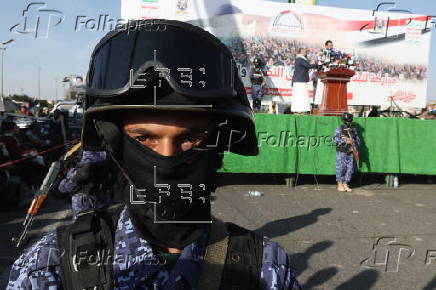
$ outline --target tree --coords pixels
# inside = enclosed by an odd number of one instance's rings
[[[14,94],[14,95],[7,97],[8,99],[19,102],[23,102],[28,103],[30,107],[32,107],[34,103],[34,99],[24,94],[22,95],[18,95]]]
[[[29,104],[29,108],[36,106],[38,103],[40,106],[41,107],[46,107],[51,108],[52,106],[53,105],[49,104],[47,100],[37,100],[25,94],[21,95],[14,94],[14,95],[5,98],[18,102],[24,102]]]

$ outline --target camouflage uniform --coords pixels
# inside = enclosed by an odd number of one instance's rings
[[[261,102],[263,95],[262,96],[263,89],[261,85],[253,84],[252,87],[252,95],[253,105],[253,109],[257,110],[261,110]]]
[[[354,155],[350,152],[344,152],[336,151],[336,181],[348,184],[351,180],[352,175],[354,170]],[[342,126],[338,126],[340,127],[336,128],[333,141],[338,146],[342,146],[346,144],[346,139],[342,135]],[[360,146],[360,139],[355,128],[352,128],[354,134],[354,138],[355,146],[358,147]]]
[[[263,88],[264,76],[262,71],[260,67],[254,67],[251,72],[250,75],[250,79],[252,83],[252,91],[253,109],[256,110],[261,110],[261,103],[263,96]]]
[[[133,227],[125,207],[120,216],[115,235],[114,263],[113,268],[114,289],[195,289],[201,272],[202,262],[204,258],[207,237],[205,235],[184,248],[174,267],[169,271],[153,252],[149,243],[138,236]],[[62,289],[62,284],[60,278],[59,253],[57,249],[56,233],[50,233],[24,252],[13,264],[7,289]],[[291,268],[289,257],[284,249],[265,236],[263,242],[263,258],[261,272],[262,289],[301,289]]]
[[[77,219],[77,214],[82,211],[93,208],[103,208],[109,205],[112,201],[112,195],[102,192],[102,194],[96,193],[98,194],[94,195],[78,191],[80,192],[73,193],[77,186],[76,177],[77,172],[76,168],[71,168],[68,172],[66,176],[60,183],[58,187],[59,191],[65,194],[72,194],[71,200],[72,206],[72,212],[73,220]],[[89,163],[98,162],[106,160],[107,156],[105,151],[84,151],[80,163]]]

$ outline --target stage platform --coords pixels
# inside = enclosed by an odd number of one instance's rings
[[[241,156],[226,152],[222,172],[243,173],[275,173],[335,175],[335,146],[333,142],[334,129],[342,123],[339,117],[304,116],[289,115],[255,114],[256,126],[260,152],[259,156],[253,157]],[[436,175],[436,121],[426,120],[395,118],[354,118],[354,125],[358,130],[362,143],[359,149],[360,157],[360,171],[366,173],[411,174],[428,175]]]

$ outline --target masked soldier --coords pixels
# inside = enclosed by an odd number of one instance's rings
[[[343,125],[339,126],[335,131],[334,138],[334,142],[336,145],[336,179],[338,186],[338,191],[344,191],[351,192],[352,190],[349,186],[350,181],[353,173],[354,167],[354,162],[356,157],[358,153],[356,148],[360,146],[360,139],[357,133],[356,128],[351,127],[353,119],[353,115],[349,113],[344,113],[342,117]]]
[[[259,58],[255,58],[253,62],[254,67],[253,68],[250,75],[250,79],[252,84],[252,90],[253,110],[256,111],[260,111],[261,109],[261,102],[263,95],[263,88],[265,84],[265,79],[264,74],[261,67],[261,61]]]
[[[215,190],[214,176],[222,164],[223,152],[228,151],[242,155],[257,155],[258,150],[253,117],[244,88],[231,53],[217,38],[198,27],[178,21],[155,20],[151,23],[136,22],[134,31],[119,30],[110,33],[102,39],[92,54],[87,82],[86,108],[82,138],[84,150],[106,151],[130,184],[124,190],[124,203],[103,211],[91,210],[80,213],[74,223],[49,234],[23,253],[12,267],[8,289],[196,289],[300,289],[291,269],[289,258],[285,250],[272,240],[230,223],[225,223],[211,216],[210,193]]]

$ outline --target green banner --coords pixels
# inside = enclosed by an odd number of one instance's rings
[[[331,175],[335,174],[335,156],[336,152],[333,137],[334,131],[341,123],[340,118],[336,117],[302,116],[288,115],[256,114],[256,124],[260,155],[253,157],[247,157],[226,153],[222,172],[247,173],[290,173]],[[359,149],[360,157],[360,171],[376,173],[400,173],[432,175],[436,175],[436,122],[429,120],[419,120],[395,118],[354,118],[354,125],[358,130],[362,143]]]

